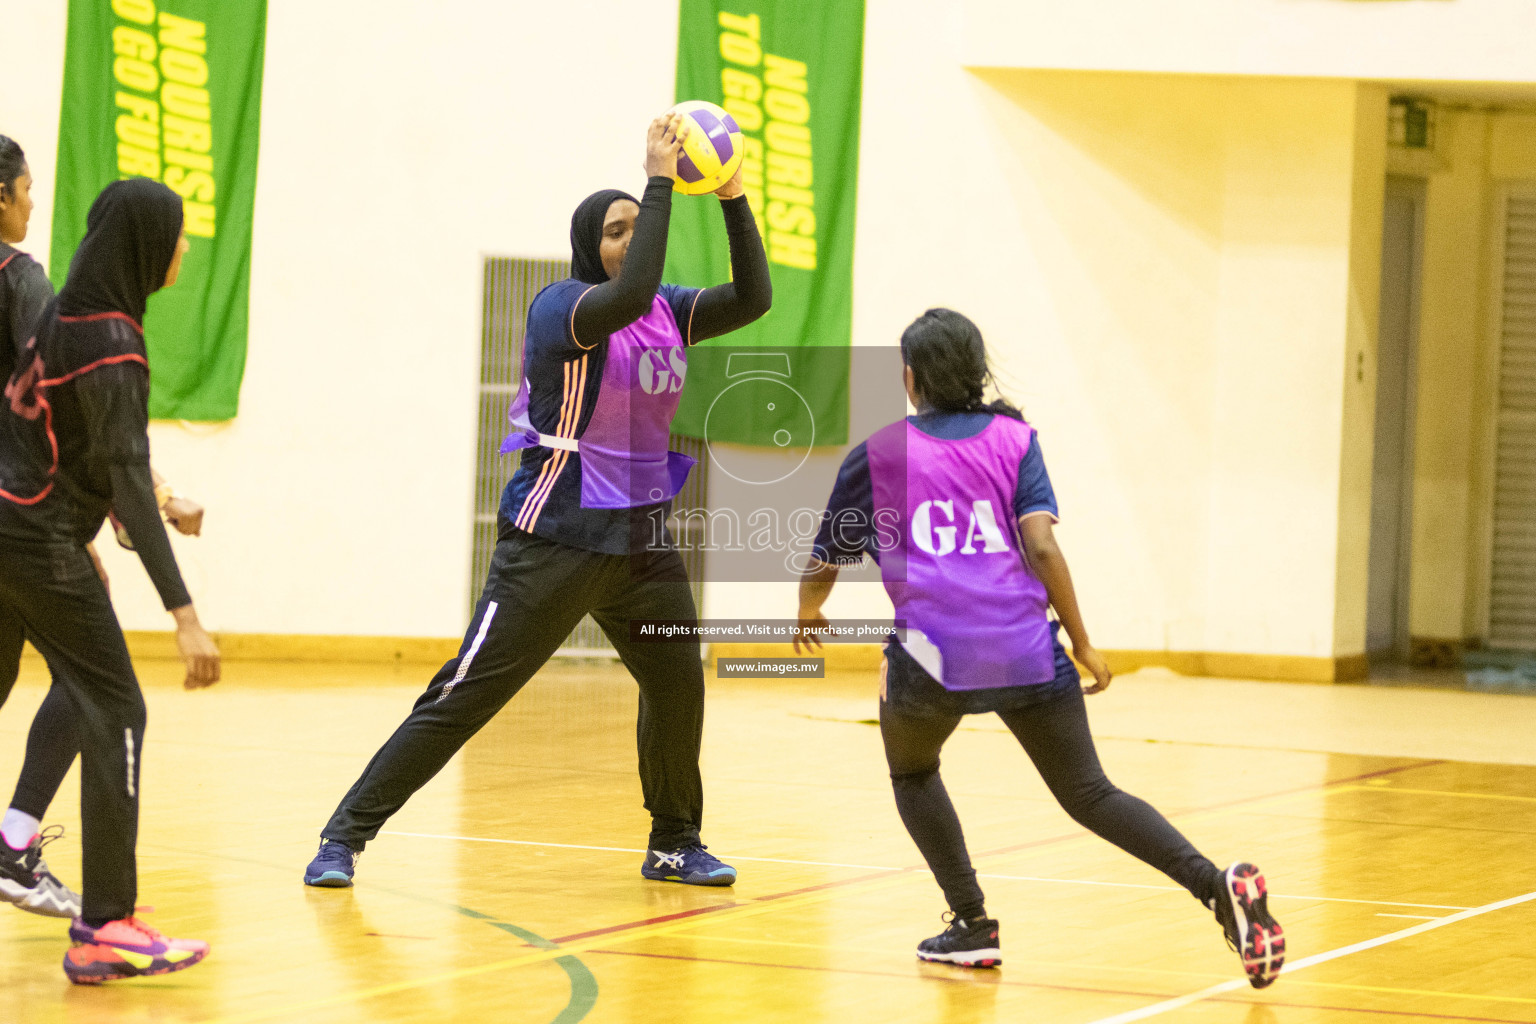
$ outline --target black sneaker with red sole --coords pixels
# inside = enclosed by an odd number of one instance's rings
[[[922,941],[917,948],[917,957],[925,961],[945,963],[974,968],[988,968],[1001,966],[1001,959],[998,921],[990,918],[978,918],[967,921],[946,913],[947,929],[939,935]]]
[[[1267,885],[1263,874],[1255,864],[1237,861],[1223,872],[1222,892],[1216,899],[1213,909],[1230,945],[1238,954],[1250,984],[1255,988],[1266,988],[1276,980],[1284,964],[1286,947],[1283,930],[1267,909]]]

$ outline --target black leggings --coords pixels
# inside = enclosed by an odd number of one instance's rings
[[[593,553],[518,531],[498,543],[484,589],[458,655],[439,670],[406,719],[373,758],[341,802],[320,835],[359,851],[378,834],[384,823],[533,677],[588,612],[593,615],[640,686],[637,738],[644,805],[652,816],[651,849],[673,850],[698,842],[703,802],[699,763],[704,703],[704,679],[698,639],[675,642],[637,642],[631,639],[630,619],[696,621],[696,609],[680,555],[675,550],[628,556]]]
[[[1089,729],[1083,693],[1076,685],[1059,689],[1051,699],[996,711],[1022,745],[1060,805],[1081,825],[1172,878],[1204,904],[1219,893],[1220,871],[1153,807],[1115,787],[1103,773]],[[880,723],[899,814],[942,889],[952,911],[967,920],[984,915],[984,897],[968,855],[960,823],[939,774],[939,751],[963,718],[952,696],[900,650],[893,651],[887,667],[887,697],[880,702]]]
[[[80,749],[73,708],[68,695],[68,689],[56,679],[37,711],[28,735],[25,757],[15,793],[9,806],[36,818],[43,819]],[[0,604],[0,707],[5,703],[18,677],[25,633],[25,628],[19,614]]]
[[[146,712],[126,644],[106,590],[83,546],[21,543],[7,539],[0,563],[0,621],[10,624],[9,643],[16,646],[14,625],[18,623],[46,659],[54,680],[54,690],[64,692],[82,753],[83,917],[108,920],[132,916],[137,896],[136,858],[139,780]]]

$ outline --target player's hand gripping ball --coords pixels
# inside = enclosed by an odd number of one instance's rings
[[[678,156],[674,190],[689,195],[702,195],[714,192],[731,179],[741,164],[743,156],[743,137],[739,127],[732,116],[721,107],[706,101],[687,101],[676,105],[667,113],[681,115],[691,122],[691,129]]]

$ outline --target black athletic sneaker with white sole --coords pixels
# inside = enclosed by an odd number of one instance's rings
[[[946,913],[943,919],[949,924],[944,932],[920,943],[916,954],[919,959],[976,968],[988,968],[1001,966],[999,921],[988,918],[976,918],[969,921],[956,917],[951,913]]]
[[[0,840],[0,899],[13,904],[23,910],[43,916],[59,918],[76,918],[82,911],[81,897],[66,886],[50,872],[41,855],[42,847],[64,835],[62,826],[52,826],[35,836],[24,850],[14,850],[4,840]]]
[[[1250,984],[1255,988],[1266,988],[1278,978],[1285,960],[1285,942],[1283,930],[1267,909],[1267,884],[1258,866],[1245,862],[1236,862],[1224,871],[1222,891],[1212,907],[1230,945],[1239,955]]]

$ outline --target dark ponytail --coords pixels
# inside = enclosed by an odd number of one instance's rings
[[[980,331],[970,319],[951,309],[935,308],[926,311],[903,332],[900,342],[903,361],[913,372],[916,390],[925,404],[941,412],[988,412],[1023,420],[1020,409],[1000,397],[988,403],[984,398],[985,387],[996,382],[987,360],[985,345]]]
[[[19,144],[7,136],[0,135],[0,194],[14,198],[16,181],[26,169],[25,155]]]

